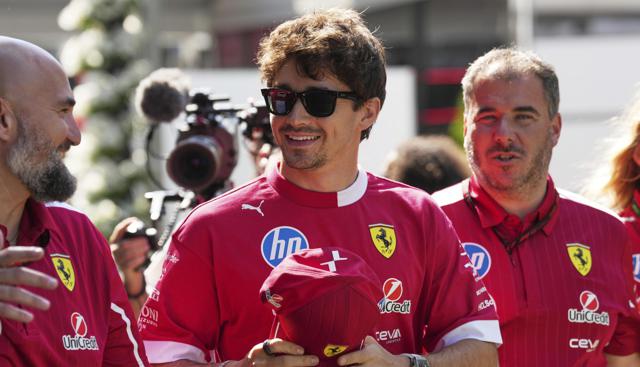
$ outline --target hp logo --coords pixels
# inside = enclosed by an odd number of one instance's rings
[[[261,244],[261,249],[262,255],[265,260],[271,267],[275,267],[287,256],[309,248],[308,241],[302,232],[295,228],[286,226],[282,226],[270,230],[264,237]]]

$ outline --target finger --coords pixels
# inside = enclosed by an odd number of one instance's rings
[[[338,365],[343,366],[355,364],[362,364],[372,359],[373,357],[372,353],[374,353],[373,349],[380,347],[375,339],[371,336],[367,336],[364,341],[364,347],[360,350],[348,353],[344,355],[339,357],[337,361]]]
[[[0,318],[12,320],[24,323],[29,322],[33,320],[33,314],[25,310],[9,304],[0,302]]]
[[[4,268],[13,266],[18,263],[22,263],[35,261],[40,259],[44,256],[44,252],[42,248],[33,246],[12,246],[7,248],[0,250],[0,268]]]
[[[253,364],[256,366],[263,366],[265,365],[281,367],[301,367],[314,366],[318,365],[319,361],[318,357],[310,355],[280,355],[280,356],[269,358],[261,358],[256,360]]]
[[[0,247],[1,249],[4,245],[4,234],[2,230],[0,230]]]
[[[125,232],[127,227],[132,223],[137,220],[139,220],[135,217],[128,217],[119,222],[115,227],[113,231],[109,237],[109,242],[111,243],[115,243],[119,241],[121,239]]]
[[[274,354],[300,355],[304,355],[304,349],[300,346],[294,343],[277,338],[269,340],[269,347]]]
[[[50,301],[45,298],[40,296],[20,287],[0,285],[0,301],[14,304],[18,304],[29,307],[41,310],[47,310],[50,306]]]
[[[11,268],[0,269],[0,284],[29,286],[51,290],[57,288],[58,284],[57,279],[41,272],[25,267],[15,267]]]

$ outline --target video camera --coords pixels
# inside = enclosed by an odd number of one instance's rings
[[[245,105],[234,105],[227,96],[214,94],[202,89],[191,89],[185,75],[177,69],[159,69],[140,82],[136,92],[136,107],[149,121],[151,125],[147,136],[145,149],[149,158],[166,160],[166,173],[179,188],[149,192],[144,195],[151,201],[150,218],[156,226],[160,220],[166,229],[157,242],[162,246],[176,222],[179,212],[193,207],[198,203],[214,197],[232,187],[229,179],[238,161],[238,131],[244,136],[244,141],[250,143],[249,148],[266,143],[273,144],[273,137],[270,126],[268,112],[265,105],[251,102]],[[153,153],[151,145],[156,130],[161,123],[170,123],[183,115],[177,127],[178,133],[174,146],[167,157]],[[178,203],[174,214],[167,220],[162,218],[166,211],[165,205],[170,201]],[[150,159],[147,159],[147,168],[152,179],[158,186],[165,188],[154,176],[150,166]]]

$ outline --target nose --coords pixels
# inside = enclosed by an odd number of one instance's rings
[[[66,117],[67,129],[67,139],[75,146],[79,145],[81,141],[81,133],[79,128],[72,114],[69,114],[67,118]]]
[[[514,132],[513,127],[509,118],[505,114],[497,121],[494,135],[494,139],[499,143],[504,146],[509,146],[513,142],[514,138]]]
[[[287,116],[289,123],[293,125],[302,125],[306,124],[309,119],[314,118],[307,111],[304,106],[302,102],[301,98],[298,98],[295,103],[291,111]]]

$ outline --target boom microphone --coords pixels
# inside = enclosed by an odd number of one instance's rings
[[[156,123],[161,122],[170,122],[180,115],[183,111],[188,102],[188,95],[190,87],[190,82],[187,76],[183,72],[176,68],[162,68],[153,72],[140,82],[136,90],[135,99],[135,105],[139,112],[152,122]]]

